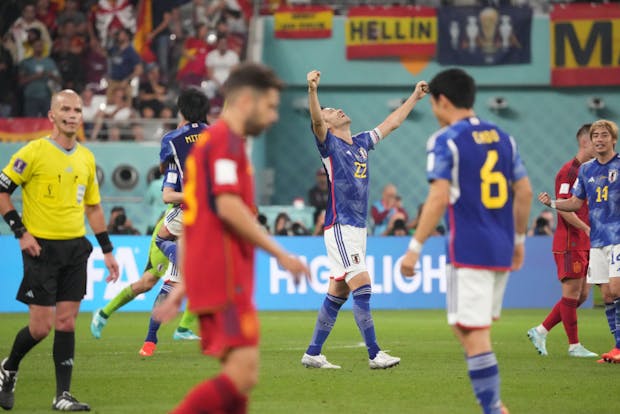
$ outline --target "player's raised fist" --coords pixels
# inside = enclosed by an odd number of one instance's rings
[[[416,85],[414,92],[415,95],[418,100],[422,99],[425,95],[429,93],[429,87],[427,82],[425,81],[419,81]]]
[[[313,70],[307,73],[307,80],[309,89],[313,90],[317,90],[320,80],[320,71],[316,70]]]
[[[544,192],[543,192],[538,195],[538,200],[543,204],[549,206],[551,202],[551,199],[548,193]]]

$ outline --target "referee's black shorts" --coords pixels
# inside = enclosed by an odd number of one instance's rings
[[[36,238],[41,247],[41,253],[39,257],[34,257],[22,251],[24,270],[24,275],[16,297],[20,301],[28,305],[52,306],[61,301],[81,301],[86,293],[87,279],[87,262],[93,246],[85,237],[75,239],[63,240],[51,240]]]

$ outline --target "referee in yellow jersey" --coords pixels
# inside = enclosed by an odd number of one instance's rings
[[[92,152],[76,141],[78,131],[82,124],[82,102],[78,94],[71,90],[63,90],[52,97],[48,118],[53,124],[52,136],[30,142],[15,153],[8,164],[0,173],[0,212],[18,240],[22,251],[24,274],[16,299],[29,306],[29,324],[17,333],[9,356],[0,362],[0,407],[9,410],[14,406],[14,391],[20,362],[27,353],[50,333],[52,326],[55,330],[53,352],[56,380],[56,395],[52,403],[52,409],[63,411],[90,411],[89,405],[78,401],[69,393],[74,358],[75,342],[75,322],[81,301],[86,292],[87,278],[87,261],[93,246],[85,237],[84,213],[104,253],[104,261],[109,273],[107,281],[116,281],[119,275],[117,262],[112,254],[113,247],[108,236],[96,176],[95,160]],[[23,207],[23,222],[11,201],[11,193],[22,185]]]

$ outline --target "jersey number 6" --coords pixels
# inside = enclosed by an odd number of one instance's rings
[[[492,171],[498,160],[498,154],[496,150],[488,150],[485,162],[480,171],[481,185],[481,200],[483,205],[488,209],[500,209],[505,205],[508,199],[508,191],[507,180],[501,171]],[[492,192],[493,187],[496,187],[496,192],[494,195]]]

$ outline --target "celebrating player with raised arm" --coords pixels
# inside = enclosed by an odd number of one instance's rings
[[[374,324],[370,310],[371,282],[365,263],[367,232],[368,192],[370,173],[368,151],[374,149],[375,145],[400,126],[420,99],[426,95],[427,83],[421,80],[406,101],[373,130],[351,135],[351,120],[342,109],[321,108],[317,92],[321,74],[317,69],[307,73],[309,107],[312,120],[312,128],[321,158],[328,177],[329,194],[326,212],[324,238],[331,269],[331,275],[327,295],[319,311],[311,342],[301,360],[303,366],[315,368],[340,368],[340,366],[331,364],[321,352],[323,346],[336,320],[339,310],[352,291],[354,317],[367,346],[370,369],[387,368],[397,365],[401,359],[392,356],[381,350],[376,340]]]

